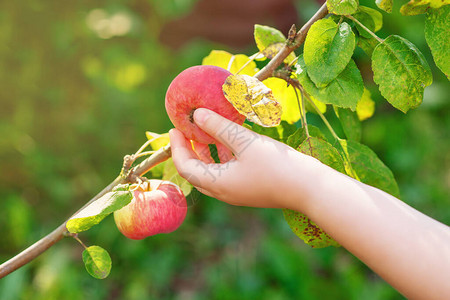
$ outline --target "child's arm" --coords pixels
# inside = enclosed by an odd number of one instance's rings
[[[304,213],[322,228],[344,247],[360,259],[408,298],[417,299],[450,299],[450,231],[449,227],[430,218],[385,192],[364,184],[334,170],[314,159],[270,138],[256,134],[206,109],[198,109],[194,115],[196,123],[205,131],[226,146],[235,154],[236,158],[225,164],[213,164],[200,161],[192,150],[191,145],[178,130],[170,130],[173,160],[180,174],[206,194],[234,205],[265,207],[290,208]]]

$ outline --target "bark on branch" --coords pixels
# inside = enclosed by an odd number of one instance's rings
[[[26,249],[9,260],[0,265],[0,279],[19,268],[28,263],[51,247],[65,236],[68,232],[66,228],[66,221],[53,231]],[[170,145],[162,148],[143,161],[138,165],[131,169],[127,176],[119,176],[99,193],[82,207],[77,213],[93,202],[112,190],[116,185],[120,184],[133,182],[136,176],[142,176],[153,167],[166,160],[171,156],[171,152]]]
[[[281,65],[291,52],[298,48],[305,40],[307,32],[313,23],[320,19],[324,18],[328,13],[326,2],[320,8],[308,22],[303,25],[301,29],[297,32],[296,36],[293,42],[287,43],[267,65],[257,73],[254,77],[261,81],[270,77],[277,67]]]

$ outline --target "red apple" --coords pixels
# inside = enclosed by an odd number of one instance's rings
[[[178,186],[171,182],[159,180],[150,180],[142,184],[134,191],[134,197],[128,205],[114,212],[114,219],[119,230],[128,238],[136,240],[161,233],[169,233],[174,231],[181,225],[185,218],[187,211],[187,203],[184,195]]]
[[[245,116],[241,115],[223,95],[222,86],[229,75],[233,75],[228,71],[220,67],[205,65],[191,67],[183,71],[173,80],[168,89],[166,94],[165,103],[166,110],[170,119],[176,128],[184,133],[187,138],[203,144],[211,144],[216,142],[213,138],[199,128],[193,121],[193,114],[196,108],[207,108],[214,111],[226,118],[241,125],[245,120]]]

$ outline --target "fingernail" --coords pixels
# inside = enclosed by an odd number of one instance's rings
[[[202,125],[204,125],[208,118],[209,118],[210,114],[209,110],[200,108],[198,109],[196,109],[194,113],[194,117],[195,123],[196,123],[201,126]]]

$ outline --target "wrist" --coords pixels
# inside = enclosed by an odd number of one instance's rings
[[[288,172],[284,172],[283,176],[282,185],[277,188],[278,194],[278,199],[280,199],[281,203],[279,203],[280,207],[294,210],[308,215],[309,211],[313,209],[313,206],[316,206],[319,195],[323,193],[323,187],[326,183],[333,176],[334,170],[323,164],[318,160],[297,151],[293,151],[291,154],[293,156],[285,160],[289,163],[283,167]]]

